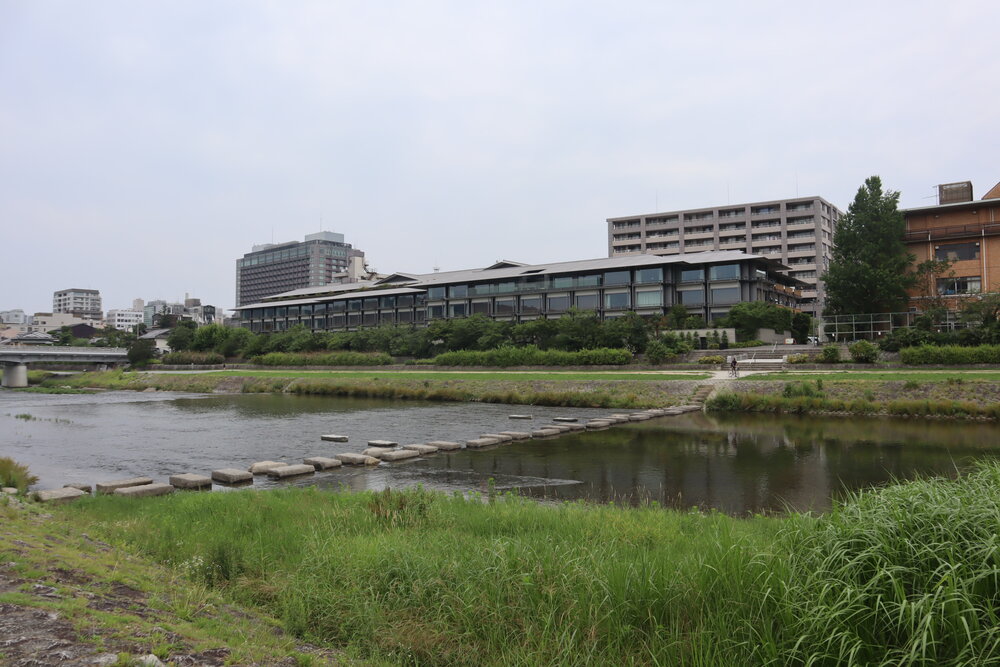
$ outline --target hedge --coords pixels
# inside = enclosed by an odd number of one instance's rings
[[[225,362],[225,357],[219,353],[211,352],[178,351],[169,353],[163,356],[162,361],[165,364],[182,365],[186,364],[207,365],[221,364]]]
[[[905,348],[900,350],[900,359],[904,364],[919,365],[1000,364],[1000,345],[986,345],[973,347],[920,345],[922,346]]]
[[[633,360],[632,353],[624,349],[603,348],[587,349],[574,352],[558,350],[540,350],[534,345],[520,347],[506,346],[486,351],[475,351],[463,350],[443,353],[434,357],[434,364],[442,366],[493,366],[498,367],[521,366],[569,366],[602,365],[627,365]]]
[[[253,364],[269,366],[367,366],[392,364],[393,360],[390,355],[383,353],[365,353],[344,351],[330,353],[312,354],[304,354],[273,352],[251,358]]]

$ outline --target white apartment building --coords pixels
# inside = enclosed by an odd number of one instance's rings
[[[126,309],[113,309],[108,311],[105,320],[105,324],[119,330],[126,331],[132,331],[136,325],[143,323],[144,319],[144,314],[142,310]]]
[[[28,318],[22,309],[12,309],[14,310],[0,311],[0,322],[6,324],[23,325],[28,323]]]
[[[53,299],[53,314],[62,313],[68,313],[85,320],[103,320],[101,296],[98,290],[74,288],[54,292]]]
[[[802,309],[815,315],[821,314],[826,290],[819,278],[829,267],[834,227],[842,212],[820,196],[799,198],[618,217],[607,219],[609,257],[641,253],[662,255],[685,254],[719,250],[738,250],[780,261],[790,267],[789,275],[810,284],[803,292]]]

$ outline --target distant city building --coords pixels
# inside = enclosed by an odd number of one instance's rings
[[[136,325],[143,323],[144,319],[144,314],[142,310],[126,309],[113,309],[108,311],[105,320],[106,325],[122,331],[132,331]]]
[[[15,310],[0,311],[0,322],[7,324],[13,324],[20,325],[27,324],[28,318],[22,309],[13,309]]]
[[[66,313],[74,315],[84,320],[93,321],[99,321],[103,319],[102,303],[99,290],[72,288],[55,292],[53,296],[53,313]]]
[[[148,329],[158,327],[165,321],[191,320],[200,326],[216,322],[216,307],[212,305],[202,305],[200,299],[191,298],[186,295],[184,303],[170,303],[163,300],[151,300],[144,307],[142,321]]]
[[[268,296],[302,288],[327,285],[338,282],[336,275],[347,271],[350,258],[363,258],[365,253],[344,242],[343,234],[327,232],[306,235],[304,242],[256,245],[251,252],[236,260],[236,306],[257,302]]]
[[[167,302],[162,300],[153,300],[146,303],[143,308],[144,317],[143,321],[148,330],[153,327],[153,320],[155,316],[166,312]]]
[[[102,322],[94,320],[86,319],[67,313],[44,313],[40,312],[33,315],[31,324],[26,326],[25,332],[50,332],[64,327],[73,327],[82,324],[88,324],[92,326],[101,326]]]
[[[480,314],[498,321],[519,322],[559,317],[574,308],[594,312],[602,319],[618,318],[633,310],[642,317],[657,318],[680,304],[690,316],[700,316],[710,324],[726,316],[733,305],[745,301],[764,301],[797,309],[805,282],[785,275],[788,267],[770,258],[733,251],[718,251],[673,256],[639,255],[534,265],[505,261],[483,268],[425,274],[396,273],[379,279],[296,290],[240,307],[242,325],[256,332],[282,331],[300,324],[317,331],[326,330],[338,331],[395,324],[425,326],[430,320],[460,318]]]
[[[910,291],[912,308],[923,310],[928,300],[935,301],[943,299],[948,308],[956,309],[962,300],[982,293],[1000,291],[1000,182],[980,200],[974,200],[971,182],[945,184],[939,186],[939,205],[902,209],[905,222],[905,240],[908,250],[916,256],[915,265],[930,259],[947,261],[951,263],[947,270],[926,284],[916,286]]]
[[[131,310],[143,312],[144,308],[144,299],[138,298],[133,300],[132,306]]]
[[[618,217],[607,219],[609,257],[633,254],[683,255],[718,250],[740,250],[777,260],[789,267],[789,275],[808,284],[803,294],[802,308],[817,315],[821,312],[825,294],[824,286],[818,277],[826,271],[830,261],[834,227],[842,212],[820,196],[799,198]]]

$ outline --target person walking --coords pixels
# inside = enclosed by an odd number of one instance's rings
[[[737,359],[735,355],[731,357],[730,368],[730,376],[736,378],[738,377],[738,364]]]

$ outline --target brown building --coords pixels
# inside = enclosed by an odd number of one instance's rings
[[[939,185],[939,205],[902,210],[906,224],[905,240],[909,251],[916,256],[915,265],[929,259],[953,261],[949,269],[911,290],[911,306],[923,311],[928,299],[944,298],[947,308],[957,308],[962,298],[979,293],[1000,291],[1000,184],[993,187],[982,200],[974,200],[970,182]]]

